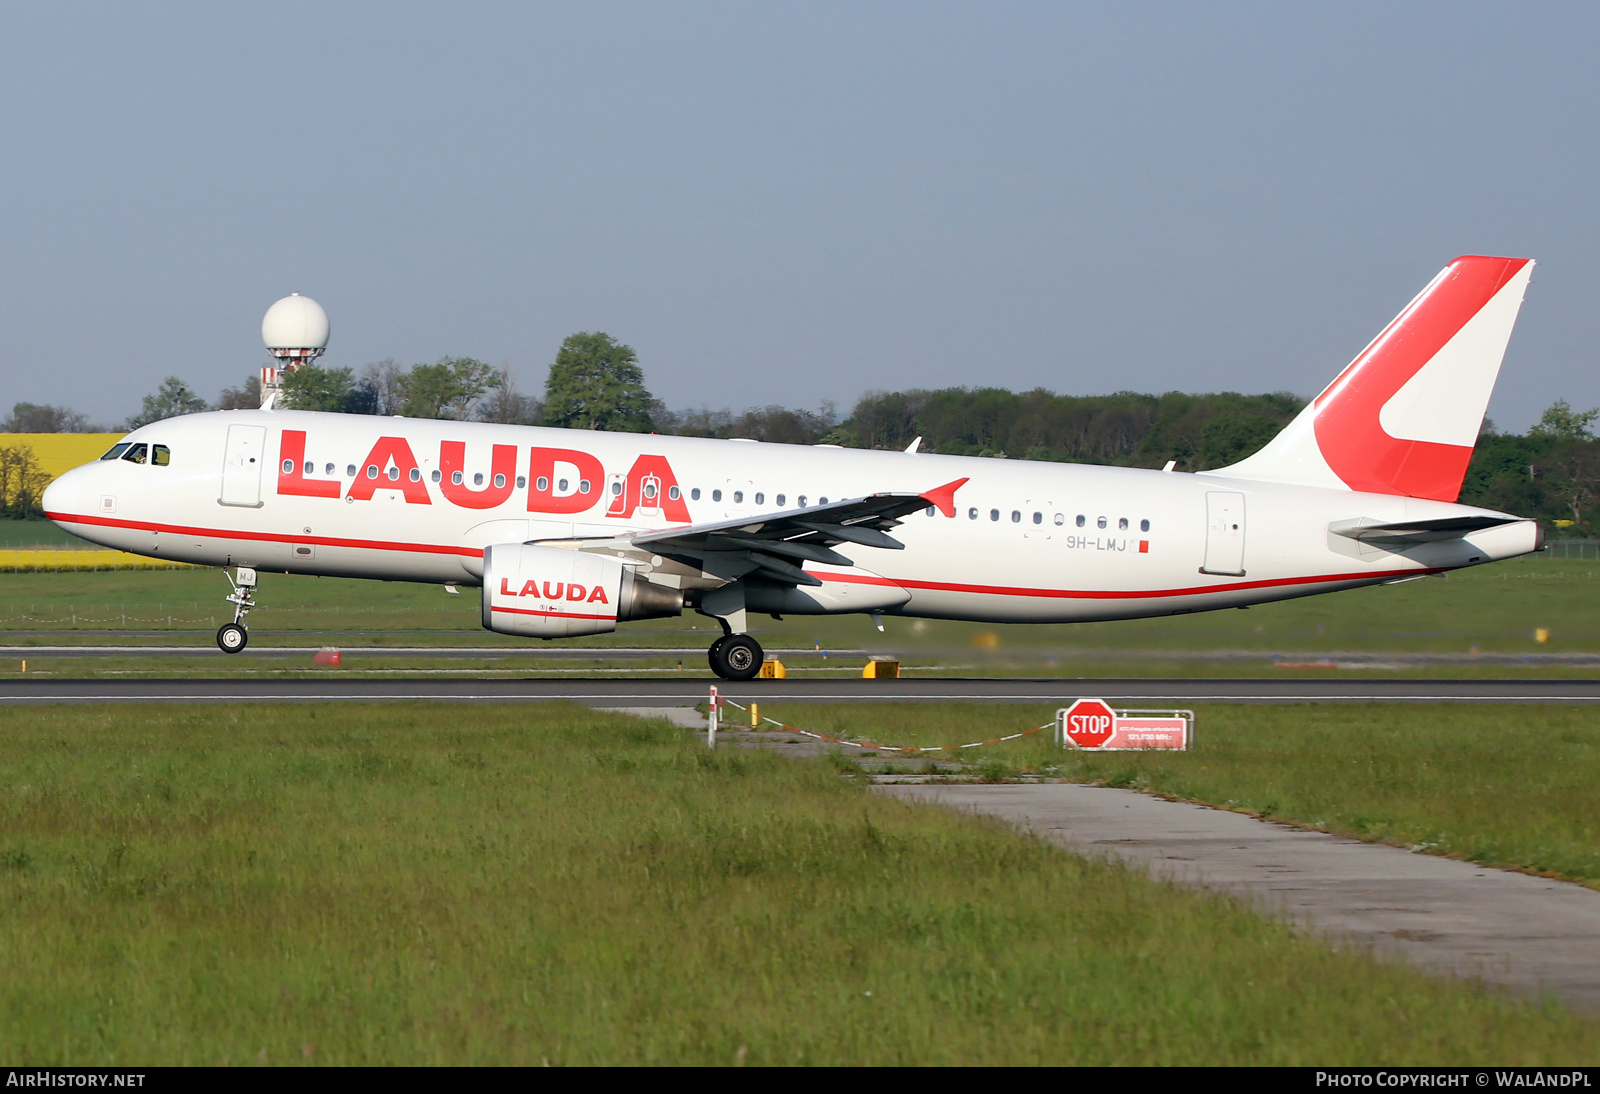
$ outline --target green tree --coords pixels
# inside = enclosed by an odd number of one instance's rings
[[[10,419],[0,426],[0,431],[16,433],[71,433],[90,432],[87,416],[64,406],[41,405],[24,402],[15,403]]]
[[[41,502],[43,492],[51,478],[39,465],[33,449],[27,445],[0,446],[0,515],[10,519],[43,516]]]
[[[207,410],[207,402],[198,396],[185,382],[173,375],[164,379],[155,393],[143,397],[141,411],[128,421],[127,429],[132,430],[154,422],[174,417]]]
[[[255,410],[261,406],[261,384],[259,374],[250,374],[238,388],[224,387],[214,408],[218,410],[232,410],[236,409]]]
[[[509,365],[504,363],[498,373],[498,383],[479,405],[476,416],[481,421],[505,424],[538,425],[543,420],[543,407],[536,397],[518,393]]]
[[[1591,438],[1590,427],[1600,415],[1600,408],[1579,412],[1574,411],[1565,399],[1559,399],[1545,410],[1539,423],[1530,429],[1529,435],[1535,437],[1546,437],[1558,440],[1579,440]]]
[[[500,386],[501,379],[497,371],[486,363],[472,358],[445,356],[433,365],[419,364],[397,378],[395,386],[401,402],[401,412],[409,417],[466,420],[472,416],[472,411],[487,391]]]
[[[1280,431],[1282,423],[1266,415],[1232,412],[1218,414],[1205,423],[1201,431],[1200,457],[1205,468],[1223,467],[1247,457],[1260,449]]]
[[[602,332],[581,332],[567,336],[550,368],[545,390],[544,423],[551,426],[616,431],[645,432],[651,429],[651,410],[656,401],[646,389],[634,350]]]
[[[290,409],[314,411],[342,411],[354,386],[354,377],[351,368],[325,368],[307,363],[283,375],[281,388],[284,406]]]

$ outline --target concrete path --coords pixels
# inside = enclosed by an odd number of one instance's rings
[[[1223,891],[1336,937],[1352,938],[1382,951],[1401,953],[1423,969],[1481,978],[1528,993],[1547,992],[1570,1005],[1600,1010],[1600,891],[1406,850],[1260,821],[1240,814],[1155,798],[1138,792],[1070,784],[928,785],[903,784],[875,786],[876,792],[991,815],[1034,831],[1067,848],[1148,868],[1155,876]]]

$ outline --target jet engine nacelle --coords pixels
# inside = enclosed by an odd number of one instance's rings
[[[500,633],[549,638],[572,637],[613,631],[618,621],[681,615],[684,600],[681,591],[645,580],[615,558],[528,544],[496,544],[485,549],[482,592],[482,626]]]

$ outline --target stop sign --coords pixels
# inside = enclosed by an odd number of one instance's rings
[[[1098,748],[1111,737],[1115,724],[1115,713],[1104,700],[1097,699],[1078,699],[1067,711],[1064,717],[1063,732],[1079,748]]]

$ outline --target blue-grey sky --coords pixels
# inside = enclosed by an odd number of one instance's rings
[[[118,422],[169,372],[211,397],[262,364],[259,318],[274,298],[301,289],[330,311],[332,365],[464,355],[510,364],[533,391],[566,333],[601,328],[636,348],[651,388],[673,406],[850,403],[866,388],[987,384],[1087,394],[1115,390],[1318,390],[1453,255],[1478,251],[1540,259],[1490,414],[1505,428],[1525,429],[1554,398],[1600,405],[1596,346],[1600,6],[1531,4],[559,4],[8,5],[0,9],[0,178],[7,220],[0,254],[1,400],[61,403]]]

